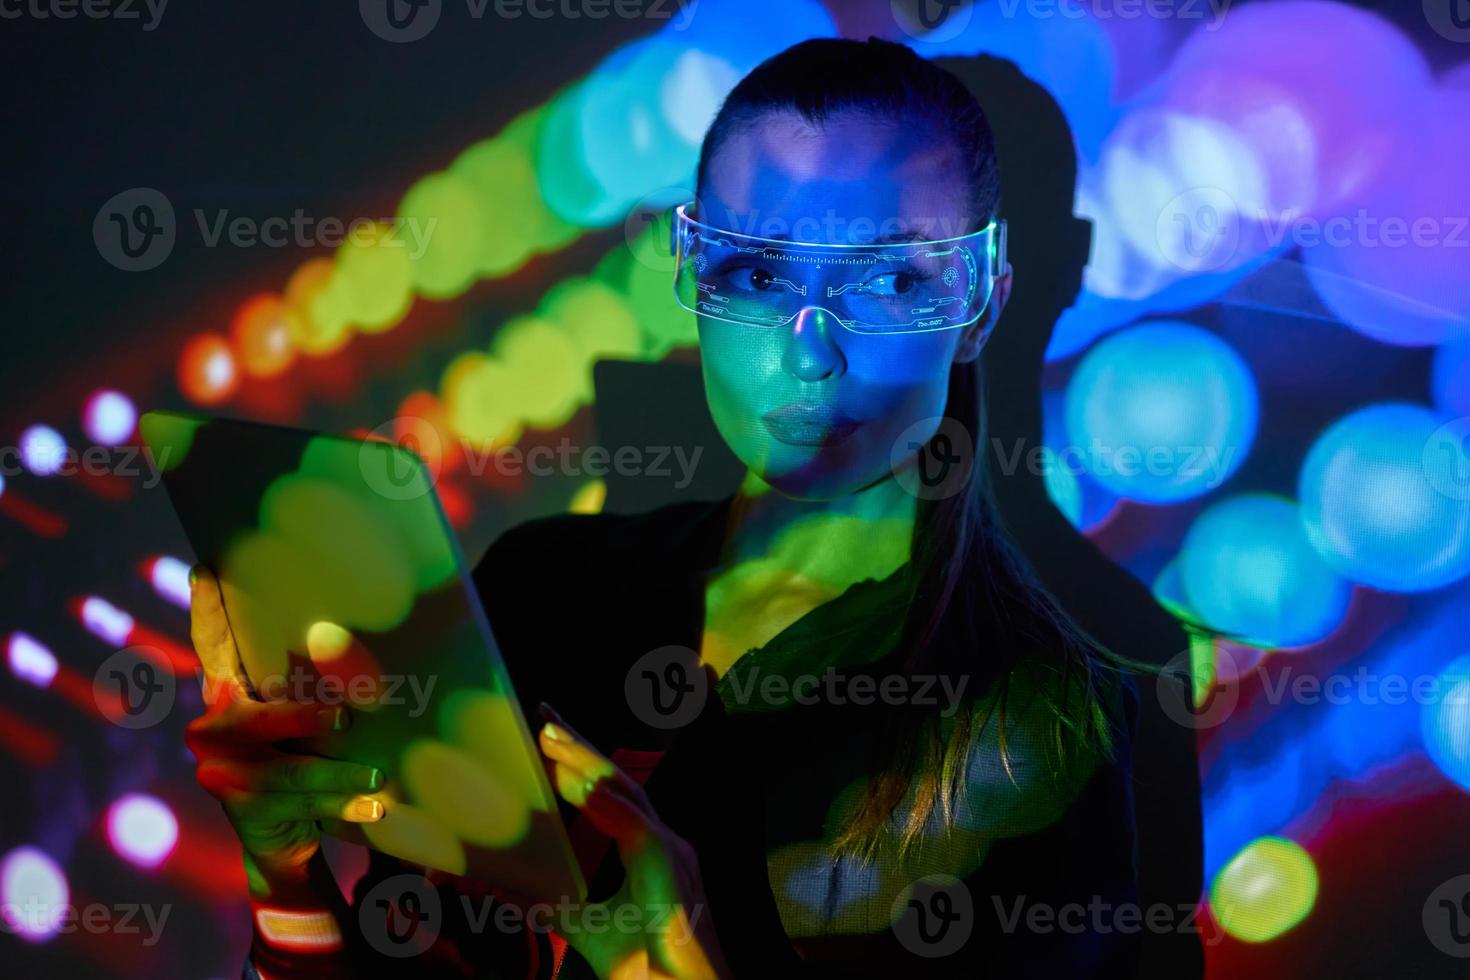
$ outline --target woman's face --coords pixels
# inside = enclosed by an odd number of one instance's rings
[[[935,431],[946,404],[950,364],[974,359],[1006,298],[1010,276],[998,280],[988,310],[978,323],[958,329],[884,335],[852,333],[823,310],[807,309],[784,327],[751,326],[698,317],[706,395],[717,427],[736,455],[760,478],[783,494],[804,499],[832,499],[866,487],[890,475],[896,443],[905,460],[913,459],[909,444],[923,445]],[[919,126],[897,125],[856,111],[834,115],[818,130],[794,114],[772,113],[730,135],[709,162],[697,205],[703,222],[763,237],[827,244],[858,244],[878,239],[923,241],[949,238],[979,230],[971,219],[964,163],[956,149]]]

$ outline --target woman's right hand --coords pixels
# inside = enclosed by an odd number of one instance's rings
[[[382,787],[383,774],[373,767],[282,751],[277,742],[341,731],[351,721],[346,706],[292,701],[261,701],[252,697],[224,607],[218,581],[205,566],[196,566],[191,575],[191,638],[203,669],[205,713],[188,724],[186,740],[197,761],[197,781],[221,802],[243,846],[251,891],[258,899],[308,886],[309,866],[320,849],[319,819],[334,818],[360,824],[382,819],[382,804],[366,795]]]

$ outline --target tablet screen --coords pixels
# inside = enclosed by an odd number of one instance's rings
[[[353,716],[348,730],[301,747],[316,754],[379,767],[385,775],[383,820],[371,824],[323,823],[328,832],[418,864],[474,878],[538,901],[585,898],[585,888],[533,737],[520,710],[485,616],[422,461],[399,446],[238,421],[156,412],[143,415],[141,431],[197,558],[216,571],[244,670],[259,697],[345,704]]]

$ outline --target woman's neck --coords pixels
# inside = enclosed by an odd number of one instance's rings
[[[825,569],[827,579],[834,568],[847,565],[861,578],[883,578],[908,560],[912,534],[917,512],[917,499],[891,477],[854,492],[828,500],[798,500],[776,492],[752,473],[748,473],[731,506],[721,561],[726,567],[753,560],[776,558],[793,571]]]

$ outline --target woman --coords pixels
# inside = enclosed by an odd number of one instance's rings
[[[380,820],[376,770],[282,752],[277,741],[351,723],[342,710],[248,700],[213,575],[201,568],[194,579],[193,640],[212,682],[211,709],[190,727],[200,782],[220,798],[243,844],[257,915],[249,975],[352,975],[388,968],[445,976],[723,977],[767,974],[1127,976],[1134,952],[1130,933],[1096,914],[1135,902],[1132,808],[1128,770],[1134,692],[1118,661],[1081,633],[1029,576],[998,526],[981,471],[957,447],[982,445],[978,359],[1012,288],[998,224],[999,166],[986,116],[959,80],[897,44],[826,39],[801,43],[758,66],[727,97],[702,146],[695,203],[675,216],[676,294],[697,317],[707,398],[719,431],[749,470],[739,494],[714,504],[680,504],[637,517],[565,515],[529,523],[501,536],[476,569],[475,580],[522,700],[553,702],[578,729],[543,704],[540,742],[560,794],[578,810],[572,836],[605,835],[616,847],[589,867],[594,901],[538,928],[505,924],[493,884],[417,873],[377,853],[347,907],[320,852],[316,819]],[[428,937],[403,961],[371,929],[397,928],[432,904]]]

